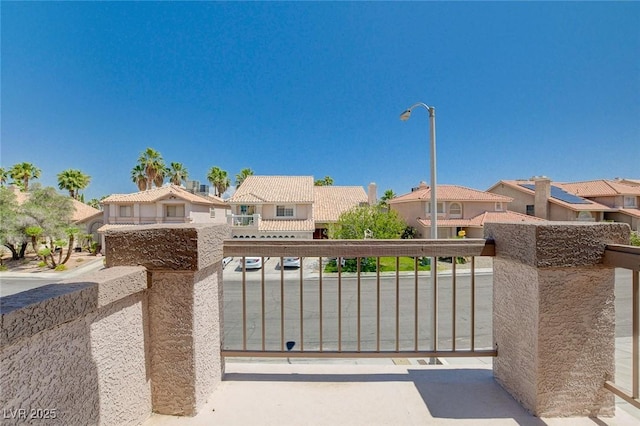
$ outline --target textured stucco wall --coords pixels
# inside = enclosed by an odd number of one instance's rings
[[[589,416],[614,414],[614,395],[603,388],[604,381],[610,379],[614,372],[615,326],[614,295],[615,269],[601,265],[606,244],[628,244],[629,228],[624,224],[604,224],[546,223],[542,224],[487,224],[484,236],[495,240],[497,256],[494,260],[494,339],[498,349],[498,355],[494,362],[494,376],[499,383],[529,410],[539,416]]]
[[[151,414],[151,394],[147,362],[148,348],[146,273],[142,268],[115,268],[80,277],[81,282],[55,284],[2,298],[2,345],[0,349],[0,362],[2,366],[0,404],[4,411],[25,409],[26,420],[18,414],[12,419],[3,418],[3,424],[25,424],[25,420],[35,424],[102,424],[106,425],[139,424]],[[34,409],[50,410],[39,413],[55,414],[55,419],[44,420],[28,419]]]
[[[222,329],[222,274],[223,240],[230,237],[230,227],[225,224],[185,224],[181,225],[165,225],[119,230],[107,233],[107,265],[143,265],[148,269],[151,282],[149,292],[150,364],[153,411],[157,413],[194,416],[221,379],[224,369],[223,359],[220,354]]]

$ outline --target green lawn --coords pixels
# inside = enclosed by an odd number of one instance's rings
[[[381,257],[380,260],[380,272],[396,272],[396,257]],[[415,260],[410,257],[400,257],[399,260],[399,271],[415,271]],[[427,264],[420,264],[425,262],[418,261],[418,271],[429,271],[431,267]]]
[[[380,272],[392,272],[396,271],[396,257],[380,257]],[[401,257],[399,260],[399,271],[414,271],[415,260],[410,257]],[[343,272],[356,272],[357,268],[356,261],[355,259],[348,259],[345,265],[342,269]],[[337,267],[334,260],[325,266],[324,272],[337,272]],[[422,264],[419,261],[418,268],[419,271],[429,271],[431,267],[427,264]],[[369,258],[373,264],[370,268],[363,267],[362,271],[375,271],[375,258]]]

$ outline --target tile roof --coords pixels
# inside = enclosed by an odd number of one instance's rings
[[[485,212],[469,219],[438,219],[438,227],[483,227],[485,223],[502,223],[525,222],[545,222],[545,220],[535,217],[507,210],[502,212]],[[419,222],[423,225],[428,227],[431,223],[430,219],[420,219]]]
[[[553,183],[558,186],[569,192],[582,197],[589,197],[610,196],[623,195],[640,196],[640,186],[635,186],[631,184],[626,184],[611,180],[595,180],[591,181],[562,183]]]
[[[291,203],[310,204],[314,202],[313,176],[254,176],[248,176],[236,191],[227,201],[232,204],[245,203],[251,203],[255,204],[264,203]]]
[[[139,203],[154,203],[173,195],[180,198],[195,204],[214,205],[226,205],[225,201],[217,197],[196,195],[179,186],[171,184],[149,190],[128,194],[114,194],[107,197],[101,201],[102,204]]]
[[[77,200],[72,199],[72,204],[74,208],[74,211],[72,215],[72,222],[76,223],[81,222],[94,216],[97,216],[103,213],[103,212]],[[8,188],[13,191],[16,196],[16,200],[19,206],[27,200],[29,196],[29,192],[23,192],[16,186],[13,185]]]
[[[578,204],[574,204],[563,201],[557,198],[551,197],[549,198],[549,202],[564,207],[573,211],[613,211],[617,210],[604,205],[582,197],[578,196],[578,197],[583,198],[584,203]],[[490,188],[488,189],[490,190],[501,184],[503,184],[511,188],[533,196],[535,195],[535,190],[529,189],[521,185],[535,185],[535,181],[515,180],[501,180]],[[559,186],[555,182],[551,182],[553,186]],[[564,189],[568,192],[571,191]]]
[[[72,199],[73,204],[75,209],[72,218],[73,222],[81,222],[93,217],[98,216],[103,214],[103,212],[93,207],[74,199]]]
[[[623,213],[628,215],[640,218],[640,209],[636,208],[619,208],[618,210]]]
[[[313,217],[315,221],[324,223],[337,221],[340,215],[344,212],[363,203],[367,203],[368,199],[367,195],[362,187],[356,186],[314,186],[314,190],[315,200],[313,208]]]
[[[259,227],[259,231],[315,231],[314,219],[310,219],[261,219]]]
[[[479,201],[502,202],[511,202],[513,198],[488,192],[477,190],[455,185],[437,185],[437,192],[436,196],[438,201]],[[402,202],[421,200],[430,200],[431,194],[431,190],[423,181],[417,189],[407,194],[396,197],[389,201],[390,204]]]

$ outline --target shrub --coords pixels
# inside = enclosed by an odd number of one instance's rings
[[[67,269],[66,265],[62,264],[60,264],[55,267],[55,271],[63,271],[67,270]]]

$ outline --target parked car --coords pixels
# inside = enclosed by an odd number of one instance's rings
[[[300,268],[301,264],[301,258],[299,257],[284,257],[283,260],[282,266],[285,268],[289,267],[294,268]]]
[[[245,257],[244,264],[245,268],[248,269],[258,269],[262,268],[262,258],[260,257]]]

